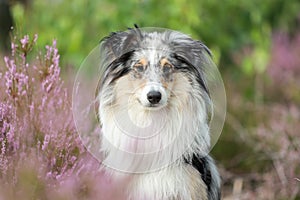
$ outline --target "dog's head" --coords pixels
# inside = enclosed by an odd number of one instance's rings
[[[102,141],[102,151],[109,152],[116,147],[126,152],[141,153],[148,156],[146,160],[150,160],[150,164],[157,167],[175,161],[184,154],[185,158],[189,157],[195,153],[203,155],[207,154],[210,146],[209,125],[210,116],[212,109],[212,104],[206,79],[207,75],[206,71],[212,64],[208,48],[199,41],[193,40],[188,36],[175,31],[163,30],[151,30],[135,28],[127,31],[114,33],[103,39],[100,46],[101,54],[101,68],[102,72],[97,95],[99,102],[98,110],[103,134],[107,140]],[[153,155],[148,152],[160,152]]]
[[[203,113],[210,113],[211,104],[203,66],[207,65],[211,62],[209,49],[199,41],[195,41],[188,36],[178,32],[172,31],[143,31],[137,28],[126,31],[114,33],[104,39],[101,44],[102,61],[101,65],[105,68],[104,76],[100,82],[100,86],[99,90],[101,94],[103,104],[115,105],[124,103],[133,106],[137,106],[143,110],[152,111],[165,110],[174,107],[185,109],[185,107],[195,104],[195,101],[203,105]]]

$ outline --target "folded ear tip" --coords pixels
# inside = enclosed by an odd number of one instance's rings
[[[201,45],[206,52],[210,57],[212,57],[212,53],[210,49],[203,43],[199,41],[201,44]]]
[[[101,40],[101,51],[106,52],[106,53],[111,55],[116,58],[117,58],[128,52],[133,50],[139,47],[141,40],[143,40],[143,34],[139,27],[135,24],[134,25],[135,28],[130,28],[126,31],[112,32],[109,36],[105,37]]]

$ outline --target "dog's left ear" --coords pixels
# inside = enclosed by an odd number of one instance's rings
[[[170,38],[169,43],[170,41],[170,45],[177,54],[182,57],[186,60],[191,62],[194,66],[200,67],[204,65],[202,64],[208,64],[205,62],[210,62],[211,60],[212,54],[208,47],[204,45],[201,41],[195,40],[184,34],[177,32],[171,32],[168,37]]]
[[[190,70],[192,70],[196,73],[198,78],[199,76],[199,80],[197,80],[199,83],[207,93],[209,96],[209,90],[207,84],[207,80],[206,73],[210,71],[208,70],[213,64],[211,57],[211,52],[202,42],[195,40],[192,39],[186,35],[179,33],[175,33],[177,35],[173,36],[170,35],[169,39],[170,38],[174,38],[170,41],[170,45],[174,54],[175,58],[183,62],[188,66],[190,67]]]
[[[189,68],[188,71],[192,71],[197,74],[195,79],[205,92],[203,95],[206,105],[208,117],[208,121],[210,121],[211,116],[213,108],[212,109],[212,104],[210,96],[210,93],[208,85],[208,80],[211,79],[211,72],[214,64],[211,57],[212,55],[210,50],[201,42],[193,39],[188,36],[181,33],[172,32],[166,37],[169,38],[169,42],[170,46],[175,58],[186,65]]]

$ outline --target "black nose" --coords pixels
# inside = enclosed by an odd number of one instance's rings
[[[147,98],[148,100],[151,104],[155,104],[159,103],[160,99],[161,101],[161,93],[158,91],[151,91],[147,94]]]

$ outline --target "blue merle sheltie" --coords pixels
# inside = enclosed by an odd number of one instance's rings
[[[213,200],[220,199],[220,177],[213,159],[208,155],[210,148],[210,138],[209,123],[213,107],[203,67],[212,63],[210,50],[201,42],[179,32],[168,30],[155,29],[151,30],[136,27],[125,31],[113,33],[103,39],[100,46],[101,52],[101,67],[104,75],[100,78],[98,92],[99,107],[97,107],[102,130],[103,138],[101,144],[101,150],[105,156],[103,162],[106,166],[105,169],[113,179],[127,178],[126,186],[123,192],[126,200]]]

